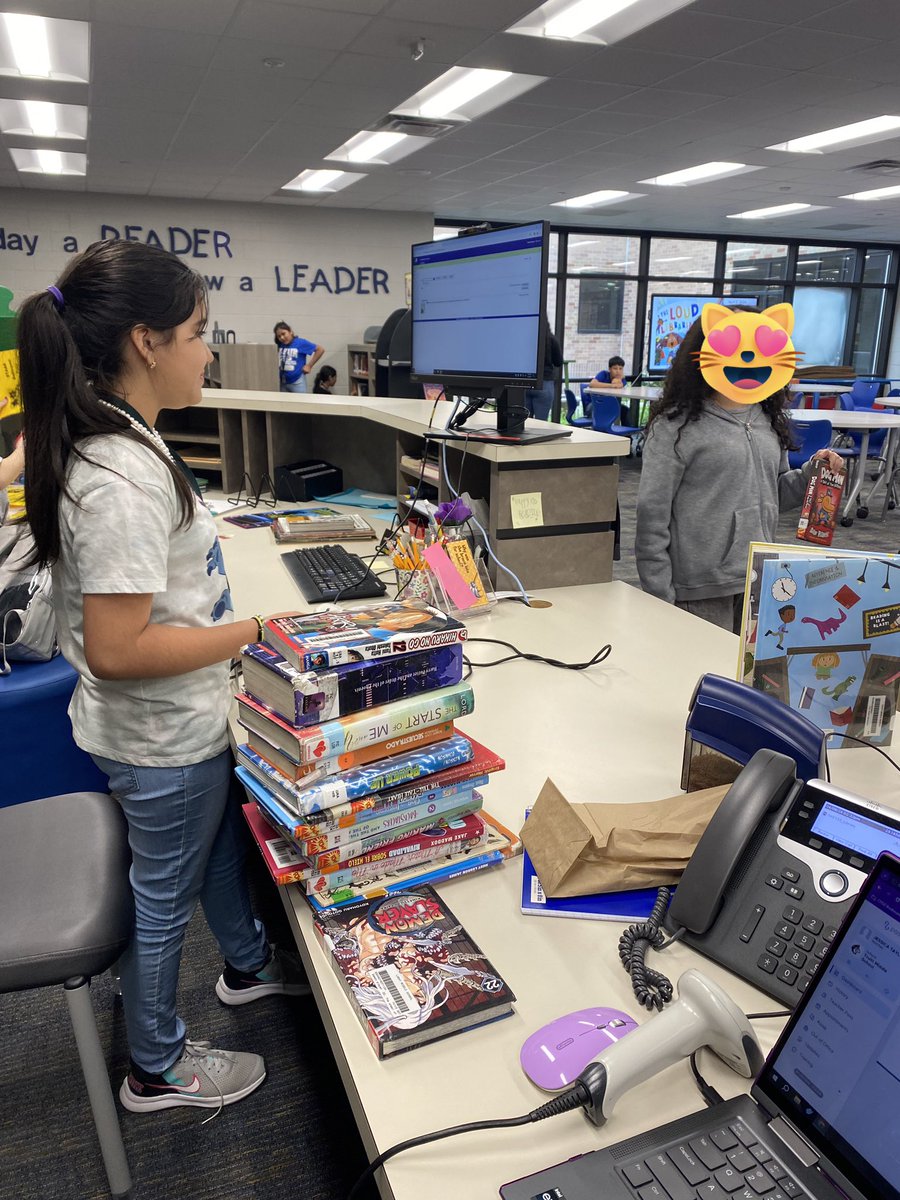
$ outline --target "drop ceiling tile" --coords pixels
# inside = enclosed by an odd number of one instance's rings
[[[579,111],[598,108],[626,98],[639,90],[637,85],[604,83],[596,81],[586,84],[580,80],[562,78],[558,77],[546,81],[528,93],[526,103],[528,107],[545,106],[568,108],[576,107]]]
[[[620,44],[593,51],[587,60],[564,72],[564,77],[592,81],[627,84],[633,86],[651,86],[680,75],[690,68],[697,68],[703,64],[700,54],[680,56],[662,53],[632,51],[625,45]],[[699,88],[686,90],[706,91]]]
[[[699,46],[707,57],[714,57],[777,33],[783,24],[753,19],[749,20],[693,11],[689,8],[671,14],[628,38],[627,45],[630,50],[655,51],[693,56]],[[756,17],[755,8],[748,6],[744,16]]]
[[[224,32],[239,5],[240,0],[190,0],[189,4],[181,0],[130,0],[124,5],[121,0],[92,0],[90,18],[97,24],[108,22],[121,25],[140,27],[153,30],[164,29],[204,34],[208,37],[216,37]],[[41,4],[41,12],[48,16],[47,4]],[[72,6],[63,0],[67,8]]]
[[[316,49],[340,50],[347,47],[370,23],[371,17],[365,14],[305,8],[301,9],[268,0],[242,0],[238,11],[228,28],[228,38],[259,40],[262,32],[267,31],[274,41],[285,46],[309,48],[308,59],[314,62]]]
[[[382,15],[390,18],[435,23],[445,22],[451,10],[454,23],[463,26],[493,30],[507,27],[525,16],[536,6],[533,0],[490,0],[490,4],[482,0],[453,0],[452,9],[448,8],[447,0],[391,0]]]
[[[391,20],[380,17],[370,22],[351,44],[351,48],[357,52],[393,59],[410,60],[412,47],[419,38],[424,39],[427,47],[424,61],[452,65],[486,40],[485,29],[466,28],[450,24],[431,24],[417,19]]]
[[[807,17],[800,22],[801,26],[841,34],[857,35],[890,28],[897,22],[897,7],[894,0],[853,0],[853,2],[839,4],[815,15]]]
[[[663,88],[645,88],[607,106],[603,111],[637,114],[661,117],[672,117],[683,116],[709,105],[710,99],[708,94],[684,92]]]
[[[138,29],[121,25],[93,23],[92,28],[91,65],[92,85],[110,82],[164,91],[171,85],[175,91],[195,90],[214,54],[215,41],[204,34],[155,29]]]
[[[536,105],[524,100],[511,102],[495,110],[492,116],[493,124],[510,129],[517,129],[519,137],[540,129],[552,128],[581,116],[586,106],[555,107]],[[473,126],[485,124],[484,120],[473,122]]]
[[[506,70],[519,73],[550,77],[560,74],[588,59],[595,53],[594,48],[584,43],[549,40],[502,33],[484,40],[477,48],[458,60],[461,66]]]
[[[696,65],[668,78],[666,86],[679,90],[710,94],[716,96],[736,96],[763,91],[770,82],[778,82],[788,77],[791,72],[764,66],[752,66],[718,59]]]
[[[857,51],[863,53],[876,44],[871,38],[854,37],[806,28],[787,29],[723,55],[722,61],[748,64],[752,66],[773,67],[795,71],[818,67],[833,66],[842,71],[844,60],[853,56]]]

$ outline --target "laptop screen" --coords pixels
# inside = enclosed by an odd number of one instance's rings
[[[826,1174],[829,1162],[863,1193],[884,1200],[900,1200],[900,869],[900,860],[882,855],[841,928],[833,951],[792,1017],[759,1077],[754,1092],[762,1092],[795,1125],[822,1157]]]

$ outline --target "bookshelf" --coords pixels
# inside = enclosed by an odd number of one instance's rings
[[[375,386],[375,343],[362,343],[360,344],[348,344],[347,348],[348,360],[348,375],[350,394],[354,395],[374,397],[376,393]]]

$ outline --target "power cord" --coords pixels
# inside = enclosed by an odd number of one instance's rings
[[[539,662],[553,667],[578,671],[586,670],[604,661],[612,651],[611,643],[604,645],[589,661],[581,663],[568,663],[541,655],[522,651],[509,642],[500,639],[471,637],[466,640],[466,646],[476,643],[492,644],[501,646],[512,651],[510,655],[488,662],[474,662],[464,658],[464,661],[470,670],[474,667],[492,667],[520,658],[526,661]]]
[[[699,1069],[698,1064],[699,1048],[691,1054],[689,1060],[690,1066],[695,1082],[706,1105],[710,1107],[723,1102],[723,1098],[713,1086],[704,1078]],[[781,1018],[790,1016],[792,1011],[786,1009],[774,1011],[745,1014],[748,1020],[753,1020],[771,1018]]]
[[[671,889],[662,886],[659,891],[648,919],[630,926],[620,936],[618,947],[619,956],[625,970],[630,974],[634,994],[641,1006],[648,1010],[660,1010],[671,1001],[674,990],[671,981],[662,973],[647,966],[645,962],[646,953],[651,948],[661,951],[680,938],[685,931],[682,927],[667,940],[661,928],[671,895]]]
[[[406,1150],[465,1133],[498,1128],[511,1128],[533,1123],[590,1105],[592,1101],[589,1088],[579,1080],[569,1089],[538,1108],[522,1116],[513,1118],[489,1120],[467,1123],[406,1140],[391,1147],[372,1161],[353,1186],[347,1200],[354,1200],[361,1188],[386,1161]]]
[[[826,777],[826,781],[830,783],[831,779],[830,766],[827,753],[827,742],[830,738],[839,736],[855,742],[861,745],[868,747],[877,752],[891,764],[896,770],[900,771],[900,765],[894,759],[878,746],[871,742],[839,730],[836,730],[825,733],[826,743],[825,763]]]

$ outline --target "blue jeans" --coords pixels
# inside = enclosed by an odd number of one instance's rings
[[[282,392],[295,393],[307,393],[307,376],[302,373],[294,383],[281,382],[280,389]]]
[[[177,982],[186,927],[200,899],[209,925],[226,960],[240,971],[255,972],[265,963],[269,952],[265,929],[253,916],[244,870],[245,845],[239,804],[228,801],[233,765],[230,749],[213,758],[191,766],[158,768],[129,765],[94,756],[97,766],[109,776],[110,788],[126,815],[133,861],[129,874],[135,901],[135,926],[133,940],[119,962],[127,1030],[132,1058],[142,1069],[159,1074],[180,1058],[186,1030],[176,1011]]]
[[[541,389],[526,389],[524,393],[525,402],[529,416],[546,421],[550,419],[555,393],[555,384],[553,380],[545,380]]]

